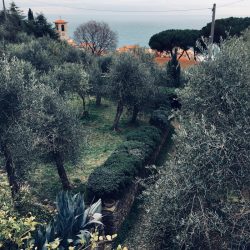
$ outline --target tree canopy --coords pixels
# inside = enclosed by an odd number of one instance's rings
[[[186,50],[191,47],[194,48],[197,40],[199,38],[200,34],[201,33],[197,30],[177,30],[171,29],[173,30],[166,30],[154,35],[150,38],[149,44],[150,48],[162,52],[164,51],[169,52],[172,54],[175,47],[178,47],[184,50]]]
[[[108,75],[108,90],[109,98],[117,102],[117,111],[112,128],[117,131],[118,127],[119,121],[120,120],[124,107],[133,108],[133,116],[132,121],[135,122],[138,112],[144,108],[146,103],[152,95],[153,91],[154,80],[151,74],[151,69],[136,56],[131,53],[123,53],[116,56],[113,64],[111,65],[109,74]]]
[[[49,23],[43,14],[38,14],[35,18],[31,9],[29,9],[27,17],[24,14],[15,4],[16,3],[12,2],[9,7],[6,11],[6,19],[4,11],[0,11],[0,25],[2,29],[0,36],[1,37],[10,42],[18,42],[20,39],[20,34],[22,33],[35,36],[35,37],[39,37],[48,36],[53,39],[58,39],[58,35],[55,29],[51,23]]]
[[[229,18],[215,20],[215,29],[214,42],[219,43],[220,43],[222,37],[223,40],[229,36],[240,36],[244,30],[250,27],[250,17],[242,18],[231,17]],[[205,37],[209,37],[211,32],[211,23],[208,23],[206,26],[201,29],[201,35]]]
[[[90,50],[92,54],[100,55],[104,52],[111,51],[115,49],[117,45],[117,34],[113,31],[110,28],[108,24],[103,22],[89,21],[89,22],[82,24],[78,27],[74,33],[75,38],[78,43],[84,48],[87,50]]]
[[[249,247],[249,214],[242,211],[248,211],[249,205],[249,150],[250,94],[249,90],[250,86],[249,68],[250,58],[249,53],[250,49],[249,32],[243,37],[230,39],[222,43],[220,53],[212,60],[201,63],[189,71],[188,83],[179,93],[182,103],[182,110],[177,115],[180,126],[175,137],[176,151],[165,165],[165,170],[159,172],[159,178],[145,193],[145,207],[147,220],[136,228],[137,239],[134,244],[144,249],[243,249]]]

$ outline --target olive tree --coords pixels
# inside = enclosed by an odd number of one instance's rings
[[[148,101],[150,96],[152,96],[153,92],[154,79],[151,74],[150,68],[144,63],[141,62],[139,58],[134,55],[130,53],[124,53],[119,55],[115,58],[114,62],[111,67],[108,78],[108,94],[111,99],[117,102],[117,110],[112,129],[117,130],[121,116],[123,112],[124,107],[133,108],[132,122],[135,122],[138,114],[144,107],[144,104]]]
[[[38,126],[39,136],[39,141],[37,144],[37,149],[40,156],[48,162],[54,163],[56,165],[57,171],[61,181],[63,189],[67,190],[71,188],[70,182],[67,175],[64,165],[65,163],[70,161],[75,164],[81,151],[83,143],[82,142],[84,139],[82,127],[78,118],[75,112],[70,108],[62,97],[54,90],[50,88],[50,92],[46,91],[43,95],[44,95],[43,102],[42,111],[40,119],[40,125]]]
[[[91,90],[91,94],[93,94],[96,98],[96,105],[100,107],[101,103],[102,97],[106,95],[107,93],[107,84],[108,78],[107,78],[110,68],[113,59],[111,55],[106,55],[104,56],[95,58],[92,63],[88,70],[89,74],[89,82]]]
[[[22,61],[15,59],[9,61],[8,59],[1,59],[0,64],[0,84],[1,88],[0,95],[0,148],[4,161],[6,170],[11,188],[13,198],[15,198],[20,188],[18,175],[22,172],[24,167],[30,164],[36,141],[37,136],[33,129],[34,124],[37,120],[36,116],[39,112],[40,108],[40,94],[36,85],[37,81],[35,78],[35,72],[31,65]]]
[[[53,86],[59,88],[59,92],[61,95],[72,94],[76,94],[81,98],[83,107],[83,114],[87,113],[86,112],[86,106],[85,99],[87,95],[88,95],[90,90],[89,81],[89,77],[85,70],[84,69],[83,65],[74,63],[65,63],[60,66],[55,67],[50,73],[52,75],[52,79],[55,78],[55,82],[52,81]],[[50,76],[47,80],[51,81],[51,80]]]
[[[89,21],[89,22],[82,24],[78,27],[74,33],[75,39],[81,46],[87,50],[90,50],[92,54],[99,55],[100,55],[104,52],[111,51],[115,49],[117,45],[117,34],[113,31],[112,31],[107,23],[94,21]]]
[[[171,160],[167,162],[165,168],[160,172],[159,179],[147,191],[145,195],[145,208],[147,212],[147,220],[137,228],[137,242],[142,249],[189,249],[248,249],[250,245],[249,214],[249,181],[250,172],[249,167],[250,155],[249,138],[250,132],[249,128],[250,116],[250,81],[249,70],[250,58],[249,33],[243,38],[234,38],[221,44],[221,51],[214,60],[202,63],[189,72],[189,82],[180,93],[183,108],[180,114],[180,127],[175,138],[176,149]]]

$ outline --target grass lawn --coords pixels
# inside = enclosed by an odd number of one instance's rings
[[[87,180],[92,171],[106,161],[106,160],[117,146],[124,140],[126,133],[136,128],[136,126],[132,126],[128,124],[129,119],[128,114],[124,113],[120,124],[121,132],[115,132],[110,129],[115,115],[116,109],[115,105],[107,100],[103,100],[101,107],[95,107],[94,100],[90,100],[88,107],[89,109],[89,117],[82,119],[83,128],[86,132],[86,136],[83,140],[84,148],[80,160],[76,165],[70,164],[65,165],[70,180],[74,187],[74,191],[80,191],[84,192]],[[41,165],[30,170],[28,180],[28,190],[30,190],[32,200],[42,204],[53,204],[54,201],[57,194],[61,189],[61,185],[55,166],[51,165]],[[148,117],[142,116],[139,120],[138,126],[142,124],[146,124],[148,121]],[[80,111],[81,103],[77,101],[74,104]]]

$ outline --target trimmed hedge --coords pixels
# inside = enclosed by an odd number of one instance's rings
[[[170,127],[169,115],[169,111],[168,110],[164,108],[160,108],[160,109],[154,111],[152,115],[150,120],[150,124],[154,126],[163,130],[164,130]]]
[[[87,188],[88,196],[96,199],[100,198],[105,199],[105,198],[114,199],[120,198],[124,192],[127,186],[131,184],[135,178],[144,167],[146,163],[150,158],[157,147],[160,143],[162,134],[162,129],[154,126],[143,126],[138,129],[127,134],[126,141],[121,144],[111,155],[104,164],[97,168],[95,170],[90,176],[88,180]],[[166,113],[164,112],[159,119],[160,121]],[[163,123],[166,125],[168,123]]]

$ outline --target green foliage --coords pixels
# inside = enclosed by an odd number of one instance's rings
[[[29,7],[28,14],[28,21],[30,22],[34,21],[34,17],[33,12]]]
[[[65,63],[60,66],[53,68],[55,69],[48,74],[50,75],[45,76],[45,81],[49,84],[54,84],[53,88],[58,88],[60,94],[66,96],[70,94],[75,94],[79,95],[79,97],[83,99],[88,95],[90,90],[89,83],[89,77],[85,70],[84,69],[83,65],[75,63]]]
[[[170,127],[170,123],[169,118],[170,114],[169,110],[168,110],[164,108],[160,108],[162,109],[155,110],[152,114],[150,121],[150,124],[154,126],[163,130],[165,130],[169,128]]]
[[[92,62],[92,57],[88,54],[82,51],[72,47],[64,42],[53,40],[47,37],[42,37],[44,38],[32,39],[25,43],[13,44],[9,44],[6,46],[6,50],[10,57],[16,57],[23,60],[30,62],[40,73],[48,72],[56,67],[61,67],[65,63],[75,63],[82,64],[82,68],[86,69]],[[52,84],[49,85],[52,86]]]
[[[145,126],[141,127],[137,130],[129,132],[126,137],[127,141],[137,141],[142,143],[153,150],[154,150],[159,143],[161,139],[161,133],[159,133],[159,129],[156,128],[158,127],[150,126]],[[145,150],[147,150],[146,147]],[[150,154],[151,153],[147,154],[150,155]],[[164,117],[164,114],[163,115]]]
[[[33,22],[28,22],[29,25],[26,27],[28,27],[27,32],[28,34],[32,34],[37,38],[41,37],[45,37],[47,36],[51,38],[52,39],[58,39],[58,35],[56,32],[55,28],[53,28],[51,23],[48,23],[46,17],[42,14],[38,14],[35,18]]]
[[[189,81],[185,88],[179,92],[183,105],[179,121],[181,125],[175,138],[176,149],[170,160],[166,164],[163,170],[159,172],[158,180],[145,193],[145,201],[144,205],[147,212],[147,220],[136,230],[140,232],[136,240],[145,249],[247,249],[250,245],[249,224],[250,226],[249,214],[245,212],[249,210],[249,150],[250,94],[249,89],[250,85],[249,68],[250,60],[249,31],[244,37],[231,39],[221,44],[221,51],[214,60],[202,63],[189,72]]]
[[[19,189],[16,177],[16,173],[22,175],[25,166],[29,165],[33,156],[34,148],[37,135],[33,129],[37,121],[39,120],[37,114],[39,113],[42,95],[41,97],[42,86],[37,86],[37,81],[35,78],[35,72],[29,63],[27,63],[14,59],[9,61],[5,58],[0,61],[0,86],[1,90],[0,95],[0,149],[2,154],[1,157],[4,161],[5,168],[8,174],[9,180],[12,187],[12,194],[15,195]]]
[[[20,34],[23,33],[30,35],[34,35],[36,38],[41,37],[47,36],[53,39],[58,39],[58,35],[55,30],[52,26],[52,24],[48,23],[44,15],[39,13],[34,19],[33,12],[29,8],[28,17],[27,21],[22,11],[16,6],[14,2],[12,2],[7,10],[6,21],[5,18],[4,11],[0,11],[0,26],[2,26],[3,30],[0,35],[0,37],[6,41],[15,43],[20,41]]]
[[[122,195],[126,188],[134,179],[139,173],[142,169],[147,160],[148,160],[159,143],[161,139],[161,132],[157,128],[150,126],[141,127],[135,132],[128,133],[127,137],[127,141],[120,145],[113,153],[104,164],[96,169],[90,176],[88,182],[88,191],[90,196],[95,197],[100,197],[104,199],[111,198],[118,198]]]
[[[250,17],[242,18],[231,17],[229,18],[215,20],[215,29],[214,42],[219,43],[220,43],[221,39],[225,39],[229,36],[238,36],[242,35],[242,32],[247,29],[250,25]],[[201,29],[201,35],[205,37],[209,37],[211,32],[211,23],[208,23],[206,26]]]
[[[35,217],[31,216],[26,217],[22,217],[15,212],[13,203],[11,198],[11,194],[8,182],[7,181],[7,176],[0,172],[0,200],[1,204],[0,211],[0,249],[21,249],[24,245],[25,240],[31,239],[31,234],[35,229],[38,223],[35,221]],[[25,249],[31,249],[30,247]]]
[[[154,35],[150,38],[149,45],[151,48],[161,52],[166,51],[171,53],[171,55],[173,50],[176,46],[184,50],[186,50],[191,47],[193,47],[194,49],[197,40],[200,36],[200,32],[197,30],[175,30],[171,29],[173,30],[166,30]]]
[[[150,69],[143,63],[134,55],[130,53],[122,53],[115,58],[115,60],[110,69],[109,76],[109,95],[111,99],[118,101],[122,101],[125,106],[133,106],[137,104],[142,105],[152,94],[152,84],[154,81],[150,73]]]
[[[57,197],[57,213],[52,223],[46,226],[41,226],[36,232],[34,239],[34,246],[38,248],[38,250],[42,249],[46,249],[47,244],[58,241],[58,247],[66,249],[70,246],[75,246],[81,245],[82,247],[90,245],[91,233],[96,226],[102,226],[102,223],[100,221],[102,216],[101,213],[101,200],[100,200],[93,204],[87,209],[84,200],[83,195],[79,194],[73,195],[67,192],[61,192]]]
[[[10,42],[17,42],[18,40],[18,33],[23,32],[24,30],[24,19],[23,12],[16,6],[14,2],[12,2],[9,7],[6,11],[6,20],[5,17],[4,11],[0,11],[0,26],[2,26],[2,30],[0,34],[0,38]]]
[[[176,88],[180,87],[181,82],[180,77],[181,79],[181,67],[179,62],[177,58],[177,50],[176,50],[171,59],[167,64],[167,74],[169,78],[169,83],[171,87],[175,87]]]
[[[133,110],[133,116],[132,121],[135,122],[137,116],[140,111],[144,111],[150,103],[151,99],[154,94],[154,77],[151,73],[151,67],[140,59],[142,56],[137,56],[131,53],[124,53],[117,55],[110,69],[108,76],[108,97],[112,100],[117,102],[117,111],[116,115],[112,129],[117,130],[120,117],[123,111],[123,107],[127,107],[129,110]]]
[[[156,93],[154,97],[152,105],[154,110],[161,109],[159,108],[163,107],[166,109],[171,109],[171,101],[176,95],[176,89],[174,88],[160,86],[158,87],[157,88]]]
[[[89,82],[91,87],[91,94],[95,96],[96,96],[96,104],[99,105],[101,104],[101,98],[108,95],[107,87],[108,83],[108,78],[107,78],[110,68],[111,65],[113,61],[113,56],[109,55],[99,57],[95,57],[90,67],[88,67],[89,78]]]

